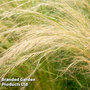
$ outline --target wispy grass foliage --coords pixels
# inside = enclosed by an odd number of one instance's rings
[[[4,77],[7,78],[19,77],[19,78],[23,77],[24,78],[34,78],[37,80],[34,82],[30,82],[28,87],[0,87],[0,90],[53,90],[80,90],[85,88],[88,90],[90,89],[90,1],[88,0],[0,0],[0,78]]]

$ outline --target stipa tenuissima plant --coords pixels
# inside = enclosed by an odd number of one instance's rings
[[[6,87],[1,85],[0,90],[32,90],[80,90],[85,88],[88,90],[90,89],[90,25],[90,1],[88,0],[79,0],[81,1],[76,0],[72,1],[73,0],[64,0],[66,1],[58,0],[11,0],[3,0],[5,1],[0,1],[0,78],[14,78],[34,78],[37,80],[34,82],[29,82],[29,85],[26,87]]]

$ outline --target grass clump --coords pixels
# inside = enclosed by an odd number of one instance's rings
[[[28,86],[26,87],[16,86],[18,87],[7,87],[0,85],[0,90],[82,90],[84,89],[89,90],[90,88],[90,17],[90,13],[89,8],[90,10],[90,4],[89,0],[80,0],[80,4],[78,0],[63,0],[65,1],[59,0],[27,0],[29,1],[21,0],[3,0],[5,1],[0,1],[0,28],[1,26],[0,33],[0,79],[4,77],[5,78],[34,78],[37,80],[34,82],[28,82]]]

